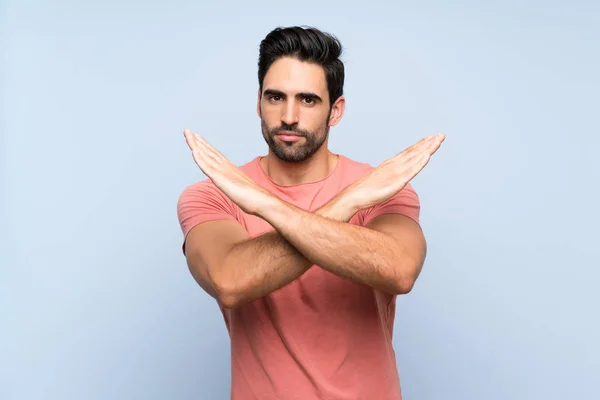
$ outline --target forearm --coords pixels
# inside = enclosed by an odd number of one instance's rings
[[[271,224],[281,235],[284,239],[307,259],[332,273],[387,292],[397,294],[402,292],[406,279],[402,271],[411,271],[413,261],[399,243],[390,236],[374,230],[326,218],[320,215],[306,212],[282,201],[273,199],[271,204],[260,211],[260,216]],[[402,269],[400,263],[405,263],[409,268]]]
[[[237,244],[227,255],[222,270],[225,275],[221,279],[229,285],[224,296],[224,305],[233,308],[247,302],[264,296],[288,284],[299,277],[315,263],[305,257],[276,231],[272,231],[252,239],[247,240]],[[335,221],[341,223],[349,221],[356,211],[344,198],[338,197],[315,212],[320,218]]]

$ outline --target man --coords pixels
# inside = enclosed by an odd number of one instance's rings
[[[333,36],[311,28],[292,27],[271,31],[260,44],[257,112],[269,151],[240,167],[235,166],[201,137],[186,129],[184,135],[196,163],[209,178],[186,188],[178,201],[178,216],[185,237],[183,248],[191,274],[200,286],[218,301],[231,339],[232,399],[375,399],[402,399],[392,340],[396,296],[410,292],[421,270],[426,254],[426,243],[419,225],[419,199],[408,182],[427,164],[444,139],[443,133],[426,138],[375,168],[328,150],[328,130],[342,119],[345,106],[343,94],[344,66],[340,60],[341,44]]]

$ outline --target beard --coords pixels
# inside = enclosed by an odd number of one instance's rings
[[[302,162],[312,157],[315,153],[323,144],[328,137],[329,127],[326,122],[321,128],[314,131],[309,131],[298,128],[297,124],[291,125],[281,124],[283,125],[273,128],[269,128],[265,121],[261,117],[261,126],[263,137],[271,150],[279,159],[285,162],[296,163]],[[276,138],[276,134],[281,131],[293,132],[305,138],[294,142],[283,142]],[[329,116],[326,120],[328,122]]]

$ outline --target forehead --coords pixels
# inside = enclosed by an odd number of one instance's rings
[[[320,95],[325,95],[327,92],[327,87],[325,73],[323,69],[320,65],[301,61],[297,59],[285,57],[277,60],[271,65],[264,78],[263,83],[263,90],[268,89],[275,89],[290,93],[313,92]]]

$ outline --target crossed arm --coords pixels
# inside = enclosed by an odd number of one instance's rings
[[[425,240],[419,226],[411,218],[396,214],[386,214],[375,218],[367,228],[347,223],[357,210],[342,194],[314,213],[306,212],[275,198],[259,215],[273,226],[276,230],[251,239],[246,232],[236,221],[212,221],[203,223],[191,229],[186,242],[186,254],[189,268],[196,281],[225,307],[234,308],[249,301],[265,296],[295,280],[315,264],[335,274],[392,294],[402,294],[410,291],[420,271],[425,258]]]
[[[299,277],[314,264],[338,275],[392,294],[408,293],[418,276],[425,258],[426,244],[420,227],[408,217],[396,214],[387,214],[376,217],[366,228],[347,223],[357,211],[381,203],[400,191],[428,162],[430,157],[439,147],[444,139],[443,135],[427,137],[391,159],[387,160],[363,178],[343,191],[315,213],[306,212],[282,201],[259,187],[203,139],[186,130],[186,140],[198,165],[214,184],[244,211],[267,221],[276,230],[251,240],[244,229],[234,221],[215,221],[202,223],[191,230],[186,241],[186,257],[190,271],[200,286],[227,308],[235,308],[249,301],[266,295],[284,286]]]

